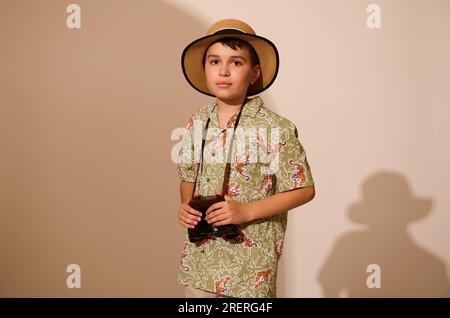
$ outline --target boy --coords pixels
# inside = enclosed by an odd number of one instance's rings
[[[217,236],[208,237],[195,244],[186,239],[177,281],[185,286],[186,297],[276,297],[277,264],[281,255],[287,222],[287,211],[311,201],[315,195],[314,183],[304,149],[299,142],[295,125],[283,117],[264,107],[261,97],[248,98],[267,89],[274,81],[278,71],[279,59],[277,49],[271,41],[256,35],[252,28],[242,21],[228,19],[219,21],[211,26],[206,36],[191,43],[183,50],[182,61],[183,73],[190,84],[201,93],[215,97],[215,101],[193,114],[188,123],[178,165],[180,180],[181,204],[178,217],[180,225],[193,230],[200,220],[201,213],[188,205],[191,197],[218,195],[224,190],[225,200],[211,205],[206,212],[206,221],[216,227],[231,224],[238,225],[239,235],[233,239]],[[225,179],[228,146],[232,138],[236,138],[235,146],[231,148],[232,160],[229,172],[229,178]],[[249,139],[250,147],[241,143]],[[242,139],[242,130],[246,135]]]

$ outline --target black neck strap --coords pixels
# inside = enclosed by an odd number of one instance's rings
[[[244,105],[239,112],[235,120],[228,152],[228,157],[225,168],[224,179],[222,187],[222,196],[224,196],[227,187],[229,182],[231,167],[232,152],[233,148],[234,140],[235,133],[239,123],[241,114],[243,109],[245,105]],[[206,124],[204,133],[202,137],[201,156],[199,164],[196,173],[194,188],[192,195],[192,198],[197,186],[198,176],[201,164],[201,172],[203,175],[203,166],[204,148],[205,142],[207,138],[208,129],[210,121],[210,117],[208,117]]]

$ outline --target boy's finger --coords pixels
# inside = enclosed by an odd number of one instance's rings
[[[209,224],[213,224],[216,225],[216,223],[222,221],[226,219],[226,215],[223,213],[219,213],[217,214],[215,214],[212,218],[207,220],[207,221]],[[215,212],[216,213],[217,213],[217,211]]]
[[[191,219],[185,216],[181,216],[181,220],[186,223],[189,224],[195,225],[199,222],[195,221],[197,220]]]
[[[199,220],[201,217],[201,213],[196,211],[197,210],[191,209],[189,210],[185,210],[183,214],[183,215],[192,219],[194,219]]]
[[[198,192],[194,192],[193,196],[195,197],[193,198],[200,196],[200,193]]]
[[[191,222],[185,220],[184,218],[180,217],[179,219],[179,223],[183,225],[186,228],[193,228],[196,226],[193,224],[191,224]]]
[[[184,221],[180,220],[179,219],[179,224],[185,228],[194,228],[194,226],[186,223]]]
[[[193,225],[188,224],[184,223],[181,224],[185,227],[184,228],[193,229],[196,227]]]
[[[190,220],[200,221],[201,218],[199,216],[188,213],[184,214],[183,216],[186,218]]]
[[[223,206],[224,204],[224,202],[222,201],[220,202],[215,203],[209,207],[205,213],[206,213],[207,216],[210,212],[211,212]]]
[[[225,213],[225,210],[220,207],[216,209],[211,211],[207,214],[205,218],[208,223],[212,223],[210,221],[214,218],[218,216],[219,215],[223,215],[221,214]]]
[[[225,219],[221,221],[217,221],[214,223],[212,224],[216,227],[221,226],[229,224],[229,222]]]
[[[193,215],[197,216],[201,216],[202,214],[202,213],[190,207],[189,207],[185,210],[188,212]]]
[[[190,206],[187,204],[186,203],[183,207],[185,211],[191,214],[201,216],[202,214],[201,212],[194,209]]]

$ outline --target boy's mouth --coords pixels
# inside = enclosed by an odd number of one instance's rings
[[[230,86],[232,84],[228,82],[218,82],[220,83],[216,83],[216,85],[222,88],[226,88]]]

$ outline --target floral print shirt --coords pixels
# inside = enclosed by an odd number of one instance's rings
[[[187,232],[177,279],[181,284],[231,297],[276,297],[277,265],[282,252],[287,222],[287,211],[280,214],[239,225],[240,233],[236,239],[231,240],[218,237],[212,237],[196,243],[190,243]],[[262,99],[258,96],[246,101],[235,133],[229,182],[226,188],[226,193],[242,204],[257,200],[261,200],[277,193],[305,187],[313,186],[314,182],[304,149],[298,139],[297,127],[287,119],[264,107]],[[222,189],[225,167],[228,156],[229,138],[233,129],[238,112],[231,117],[225,127],[219,127],[217,109],[217,103],[213,102],[194,113],[188,122],[179,155],[178,173],[181,180],[194,183],[200,154],[201,140],[208,117],[210,121],[204,148],[203,173],[198,175],[196,190],[203,196],[214,195],[214,189]]]

